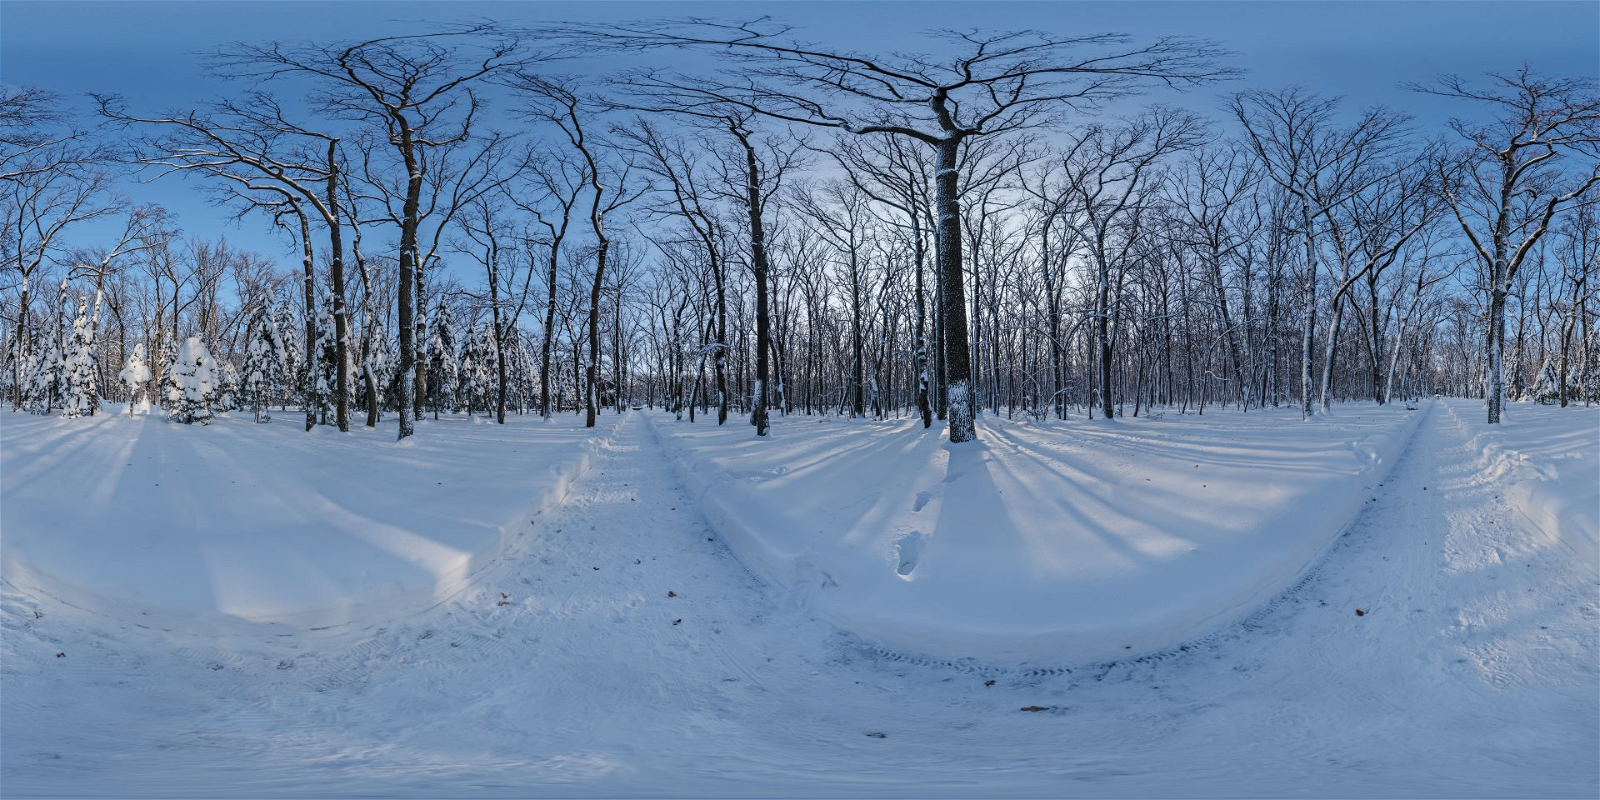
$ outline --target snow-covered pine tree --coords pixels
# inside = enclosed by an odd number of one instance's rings
[[[469,414],[478,409],[488,410],[494,408],[497,389],[497,357],[492,329],[486,324],[471,327],[463,344],[460,362],[462,400]]]
[[[310,361],[311,388],[318,406],[317,410],[320,424],[329,424],[329,413],[333,411],[334,391],[337,380],[338,354],[330,296],[324,295],[319,303],[319,312],[316,327],[315,353]]]
[[[66,368],[59,337],[50,332],[41,337],[29,359],[27,385],[25,396],[29,410],[35,414],[50,415],[60,403]]]
[[[137,412],[148,414],[150,406],[146,393],[146,387],[153,375],[146,362],[146,353],[144,343],[138,343],[135,347],[125,366],[118,374],[118,379],[128,390],[128,406],[130,416]]]
[[[283,375],[283,353],[275,322],[267,301],[258,303],[247,327],[243,374],[241,382],[245,400],[251,406],[256,423],[269,423],[271,401],[279,391]]]
[[[476,399],[479,389],[478,372],[482,355],[479,349],[476,327],[469,327],[462,342],[459,358],[460,393],[462,405],[469,416],[474,412]]]
[[[16,331],[14,329],[7,332],[4,338],[4,345],[0,349],[0,388],[5,389],[5,396],[9,397],[11,392],[20,393],[21,387],[11,383],[16,380],[16,368],[22,355]]]
[[[525,413],[534,398],[536,390],[536,376],[534,372],[534,360],[528,345],[527,338],[520,329],[513,327],[510,332],[512,337],[512,346],[507,354],[508,368],[508,405],[514,405],[519,413]]]
[[[42,343],[38,346],[23,359],[21,385],[22,408],[31,413],[38,414],[49,413],[45,410],[52,379],[41,374],[46,368],[48,347]]]
[[[1558,372],[1553,361],[1547,358],[1539,369],[1535,383],[1527,398],[1541,404],[1553,404],[1559,402],[1560,397]]]
[[[378,416],[380,420],[383,411],[388,405],[388,397],[393,378],[393,344],[388,336],[375,336],[364,367],[372,375],[377,397]],[[366,382],[362,381],[359,386],[361,403],[366,404]]]
[[[185,424],[199,423],[206,426],[212,420],[211,408],[217,388],[216,365],[213,358],[199,337],[188,337],[179,352],[174,368],[175,382],[179,391],[179,399],[172,412],[172,419]]]
[[[173,414],[181,399],[182,393],[177,382],[176,365],[178,356],[177,345],[174,339],[168,339],[162,343],[160,358],[161,367],[158,390],[158,399],[169,415]]]
[[[283,407],[300,396],[304,389],[304,375],[299,340],[293,333],[300,329],[296,324],[294,312],[286,296],[280,291],[277,296],[272,318],[282,360],[282,371],[279,386],[282,392],[280,403]]]
[[[240,377],[232,362],[227,359],[219,359],[215,368],[216,388],[212,405],[213,412],[229,412],[239,408],[241,404]]]
[[[441,301],[436,308],[433,322],[430,327],[427,348],[427,382],[436,419],[440,410],[452,412],[456,409],[455,396],[460,378],[460,364],[456,355],[457,346],[454,321],[448,306]]]
[[[1589,340],[1585,345],[1584,365],[1575,379],[1578,385],[1578,393],[1574,396],[1581,399],[1586,405],[1592,402],[1600,401],[1600,325],[1592,328]]]
[[[65,378],[62,405],[62,416],[69,418],[92,415],[99,409],[98,384],[98,357],[89,317],[88,299],[80,299],[78,311],[73,322],[71,335],[68,341],[64,371]]]
[[[477,349],[479,356],[475,366],[474,382],[477,388],[476,405],[487,413],[493,414],[496,407],[498,388],[498,351],[491,322],[487,320],[477,329],[478,338]]]

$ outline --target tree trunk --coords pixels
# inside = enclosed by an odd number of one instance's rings
[[[959,139],[952,136],[940,141],[936,166],[936,201],[938,217],[938,268],[943,281],[940,308],[943,332],[950,442],[957,443],[976,440],[974,399],[971,392],[971,368],[963,280],[958,176]]]
[[[1499,424],[1501,420],[1503,399],[1505,391],[1503,355],[1505,332],[1505,308],[1508,291],[1497,281],[1492,288],[1486,339],[1486,351],[1488,372],[1485,389],[1487,404],[1487,423]]]
[[[316,390],[316,344],[313,248],[309,236],[309,220],[296,204],[294,209],[300,225],[304,279],[303,288],[306,309],[304,326],[306,363],[305,431],[311,431],[316,423],[316,412],[322,401]]]
[[[1313,346],[1316,312],[1317,266],[1312,228],[1312,214],[1309,205],[1303,201],[1301,205],[1301,212],[1306,254],[1305,304],[1303,319],[1301,366],[1302,387],[1301,407],[1303,420],[1311,419],[1312,414]]]
[[[755,384],[752,400],[751,424],[755,426],[757,436],[765,436],[769,427],[768,410],[769,350],[771,344],[769,309],[768,264],[759,190],[759,173],[755,152],[746,134],[735,125],[729,126],[744,148],[746,163],[746,203],[751,235],[752,263],[755,284],[756,344]]]
[[[420,367],[416,358],[416,332],[414,316],[418,316],[413,289],[421,269],[416,262],[420,204],[423,176],[408,127],[402,127],[399,147],[407,168],[408,180],[401,221],[397,307],[399,364],[398,369],[400,396],[398,400],[398,440],[414,434],[414,409],[421,411],[417,394],[418,384],[410,378]]]

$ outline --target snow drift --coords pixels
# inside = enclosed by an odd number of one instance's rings
[[[1295,582],[1359,512],[1429,410],[1349,406],[1307,423],[1290,409],[1038,424],[985,420],[978,443],[954,445],[912,420],[886,423],[775,417],[772,437],[758,441],[746,425],[691,425],[657,414],[650,419],[678,473],[711,522],[753,571],[804,600],[832,622],[893,650],[947,659],[1058,664],[1114,659],[1168,649],[1245,616]]]
[[[208,427],[181,425],[109,411],[76,421],[8,413],[0,427],[1,577],[19,587],[48,593],[70,603],[164,628],[200,631],[217,624],[257,623],[272,628],[321,629],[402,616],[437,604],[462,588],[527,528],[531,517],[557,503],[588,467],[599,440],[613,432],[620,418],[606,417],[599,429],[586,430],[578,418],[512,417],[504,427],[465,416],[420,424],[418,435],[396,444],[392,419],[374,431],[356,427],[347,435],[322,426],[307,434],[292,415],[268,426],[220,416]]]
[[[1502,484],[1508,501],[1540,530],[1573,551],[1579,561],[1593,571],[1600,571],[1600,462],[1594,455],[1600,444],[1600,408],[1559,408],[1528,403],[1507,404],[1500,426],[1488,426],[1481,401],[1446,399],[1442,403],[1450,419],[1482,454],[1480,461],[1486,473]]]

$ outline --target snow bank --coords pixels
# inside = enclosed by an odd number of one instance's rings
[[[1442,404],[1452,420],[1482,454],[1480,463],[1502,488],[1507,499],[1539,529],[1572,550],[1592,570],[1600,571],[1600,535],[1596,519],[1600,512],[1600,408],[1542,406],[1531,403],[1507,404],[1500,426],[1488,426],[1482,401],[1446,398]]]
[[[247,416],[218,417],[209,427],[180,425],[110,409],[104,414],[78,420],[0,414],[0,530],[0,577],[20,588],[48,593],[66,602],[157,627],[181,627],[169,619],[182,614],[186,631],[254,622],[275,629],[323,629],[389,619],[435,605],[461,589],[525,530],[531,517],[559,502],[621,418],[605,416],[599,429],[585,430],[579,418],[511,417],[504,427],[464,417],[418,423],[418,435],[396,444],[393,419],[372,431],[358,426],[346,435],[322,426],[307,434],[296,411],[282,414],[270,425],[254,425]]]
[[[914,421],[862,422],[775,417],[770,440],[757,440],[747,425],[688,424],[655,414],[650,421],[680,476],[711,522],[752,570],[807,602],[824,617],[888,648],[942,658],[1058,664],[1119,658],[1166,649],[1246,616],[1295,581],[1354,518],[1403,449],[1424,411],[1352,406],[1307,424],[1289,409],[1038,425],[985,421],[976,444],[952,445]]]

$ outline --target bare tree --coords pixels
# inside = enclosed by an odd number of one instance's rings
[[[1338,127],[1334,121],[1339,100],[1318,98],[1296,87],[1276,92],[1250,91],[1237,94],[1229,102],[1229,109],[1243,127],[1248,144],[1262,164],[1268,177],[1293,198],[1299,228],[1296,232],[1304,244],[1302,341],[1301,346],[1301,417],[1308,420],[1313,414],[1313,354],[1319,273],[1318,224],[1343,201],[1388,173],[1370,166],[1389,157],[1398,143],[1406,117],[1381,108],[1368,109],[1350,126]]]
[[[1194,115],[1159,107],[1116,128],[1093,126],[1071,142],[1065,160],[1068,185],[1063,189],[1071,198],[1067,221],[1076,227],[1093,264],[1095,334],[1098,346],[1102,410],[1107,419],[1114,418],[1112,372],[1118,313],[1121,306],[1123,281],[1144,233],[1145,216],[1164,179],[1159,167],[1163,157],[1199,146],[1205,134],[1202,122]]]
[[[140,117],[126,112],[119,97],[97,96],[102,116],[122,124],[149,126],[162,132],[141,141],[135,156],[140,163],[164,169],[163,173],[196,172],[224,182],[223,195],[241,202],[245,210],[265,210],[276,215],[286,211],[297,217],[303,258],[305,303],[308,311],[304,330],[306,353],[314,353],[316,338],[314,247],[310,240],[310,217],[314,215],[323,226],[328,240],[334,340],[337,359],[334,392],[335,422],[340,431],[349,431],[349,397],[351,389],[348,312],[346,307],[343,233],[345,213],[340,192],[343,155],[340,151],[340,137],[292,122],[277,98],[263,91],[250,91],[238,100],[223,100],[205,111],[191,110],[162,117]],[[315,407],[321,402],[312,391],[306,410],[306,430],[315,426]]]
[[[4,272],[14,274],[19,290],[17,311],[8,358],[12,366],[14,387],[21,387],[23,363],[35,340],[30,314],[33,285],[50,260],[68,254],[64,233],[86,222],[115,213],[121,206],[109,195],[109,177],[100,166],[105,154],[79,139],[78,133],[54,133],[41,128],[56,118],[51,96],[38,92],[15,94],[8,89],[0,98],[0,110],[8,112],[9,121],[0,128],[6,139],[0,143],[0,236]],[[12,411],[20,409],[20,391],[13,394]]]
[[[518,209],[531,216],[544,233],[537,238],[537,244],[545,249],[545,299],[540,358],[540,415],[547,420],[551,415],[551,356],[557,308],[558,271],[576,205],[589,181],[586,171],[586,162],[567,150],[530,150],[523,159],[523,167],[517,174],[525,179],[521,192],[507,188],[506,196]],[[535,236],[524,236],[529,259],[534,257]],[[530,193],[540,196],[548,205],[532,202],[527,197]]]
[[[393,36],[332,45],[270,43],[262,45],[237,45],[217,55],[216,62],[225,75],[263,80],[284,76],[303,76],[317,82],[316,107],[331,117],[372,126],[382,133],[401,176],[395,196],[399,229],[397,315],[399,330],[399,373],[417,377],[401,383],[401,406],[415,413],[400,415],[398,438],[403,439],[414,432],[413,418],[421,418],[420,390],[426,380],[423,360],[418,358],[418,319],[425,319],[416,298],[419,273],[426,267],[418,240],[424,214],[424,189],[434,153],[470,140],[482,104],[473,87],[499,71],[525,65],[533,59],[517,38],[499,34],[488,24],[453,26],[427,33]]]
[[[1456,76],[1444,76],[1432,85],[1412,85],[1419,91],[1472,102],[1476,107],[1493,109],[1494,120],[1484,123],[1455,118],[1449,127],[1466,142],[1460,151],[1437,162],[1446,201],[1477,256],[1487,283],[1486,386],[1488,424],[1499,424],[1506,390],[1504,368],[1506,302],[1518,273],[1531,251],[1548,231],[1557,212],[1577,200],[1600,181],[1600,94],[1593,79],[1545,78],[1526,66],[1512,74],[1491,74],[1488,88],[1479,88]],[[1569,169],[1568,159],[1578,162]]]
[[[602,146],[585,129],[586,119],[591,112],[569,82],[548,79],[518,71],[510,84],[528,99],[527,114],[557,125],[583,164],[583,171],[589,182],[590,202],[587,214],[594,239],[594,268],[588,312],[589,359],[584,369],[586,416],[586,427],[595,427],[597,414],[600,353],[599,322],[601,296],[612,242],[605,229],[605,217],[639,198],[645,189],[629,184],[629,164],[603,164]]]
[[[1163,38],[1142,46],[1117,33],[1063,38],[1036,31],[1001,33],[941,32],[937,39],[961,48],[965,54],[941,57],[908,55],[882,57],[820,49],[795,39],[790,28],[763,20],[739,24],[693,19],[679,23],[592,26],[559,31],[569,36],[624,47],[702,48],[732,63],[736,70],[719,77],[692,77],[656,71],[641,72],[627,77],[636,92],[687,105],[733,105],[776,119],[866,135],[905,136],[934,149],[938,252],[951,442],[965,442],[977,438],[963,276],[958,181],[963,144],[971,139],[1004,134],[1052,122],[1064,109],[1083,108],[1126,94],[1150,80],[1171,86],[1206,84],[1230,74],[1212,64],[1223,53],[1209,43],[1185,38]]]

